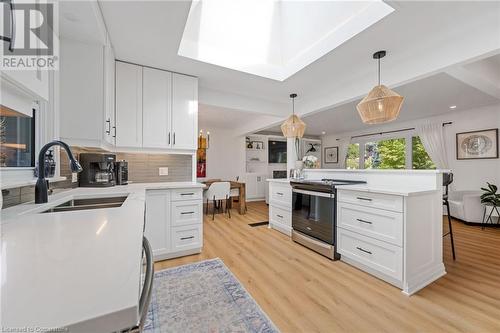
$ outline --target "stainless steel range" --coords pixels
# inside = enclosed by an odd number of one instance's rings
[[[333,260],[338,260],[340,256],[336,251],[336,222],[337,214],[336,209],[337,205],[336,200],[337,195],[335,186],[367,183],[363,181],[340,180],[332,179],[323,179],[321,180],[296,180],[290,182],[293,196],[292,203],[292,239],[297,242]]]

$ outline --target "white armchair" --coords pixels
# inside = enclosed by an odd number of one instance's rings
[[[480,201],[481,191],[450,191],[448,199],[450,207],[451,215],[452,217],[471,223],[481,223],[483,215],[483,207]]]

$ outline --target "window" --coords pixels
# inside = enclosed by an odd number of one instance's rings
[[[426,151],[419,137],[415,135],[412,139],[412,169],[436,169],[436,167]]]
[[[351,143],[348,148],[348,150],[346,158],[346,168],[349,169],[359,169],[360,151],[359,147],[359,143]]]
[[[353,169],[436,169],[435,165],[427,153],[419,137],[410,134],[400,137],[391,137],[378,140],[361,141],[356,143],[349,144],[346,160],[346,169]]]
[[[34,135],[35,131],[34,116],[31,117],[2,105],[0,105],[0,167],[34,167],[35,158],[34,154],[35,144],[35,139]]]
[[[364,169],[405,169],[406,167],[405,138],[400,138],[398,139],[391,139],[365,143],[364,162]]]

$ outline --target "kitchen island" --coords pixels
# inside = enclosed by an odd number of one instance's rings
[[[202,184],[191,182],[160,183],[135,184],[105,188],[78,188],[50,196],[47,204],[28,203],[3,210],[1,214],[1,230],[2,256],[1,261],[2,283],[1,297],[2,317],[2,327],[33,327],[51,329],[66,328],[71,332],[111,332],[136,325],[139,317],[139,297],[141,290],[142,246],[145,216],[146,191],[173,191],[188,190],[189,194],[201,194]],[[44,213],[43,212],[70,200],[92,198],[127,197],[121,207]]]
[[[354,266],[402,289],[405,294],[411,295],[446,273],[442,257],[442,170],[415,171],[411,170],[346,170],[306,169],[304,178],[308,181],[318,181],[326,179],[364,181],[366,184],[336,185],[335,202],[335,237],[334,245],[342,261]],[[271,197],[269,213],[270,227],[289,235],[293,234],[293,192],[288,180],[270,180],[270,189]],[[315,228],[312,221],[310,228]]]

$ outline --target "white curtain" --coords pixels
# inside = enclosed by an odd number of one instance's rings
[[[346,167],[346,159],[348,151],[348,148],[351,141],[350,137],[348,138],[343,138],[339,139],[338,144],[339,148],[338,155],[339,153],[338,160],[339,161],[338,165],[340,169],[345,169]]]
[[[448,169],[449,167],[446,150],[446,146],[444,136],[444,131],[441,122],[433,123],[428,122],[420,125],[415,128],[426,151],[438,169]]]

